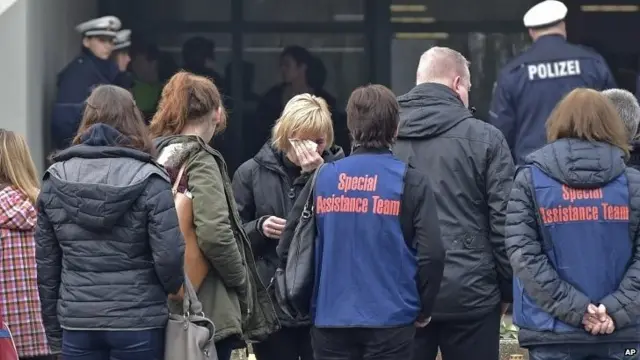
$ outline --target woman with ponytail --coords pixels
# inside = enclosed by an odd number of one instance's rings
[[[198,289],[198,298],[202,302],[205,315],[213,320],[216,327],[215,341],[219,360],[229,360],[233,349],[243,347],[246,340],[259,341],[265,338],[279,327],[275,313],[264,286],[258,276],[249,240],[243,230],[241,221],[237,211],[225,162],[221,155],[208,145],[213,136],[225,127],[226,117],[219,91],[210,79],[185,72],[179,72],[170,79],[163,90],[157,111],[150,125],[152,135],[157,138],[155,142],[159,155],[158,160],[173,176],[171,181],[179,185],[178,190],[192,199],[193,226],[198,245],[210,268]]]

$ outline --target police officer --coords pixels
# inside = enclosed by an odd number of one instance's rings
[[[131,47],[131,30],[125,29],[118,31],[114,40],[114,48],[111,57],[118,67],[119,73],[115,81],[115,84],[120,86],[129,90],[133,87],[133,76],[128,70],[129,63],[131,62],[130,52],[129,51]]]
[[[555,105],[568,93],[575,88],[582,87],[603,90],[616,87],[614,79],[604,59],[592,50],[566,42],[565,20],[568,8],[561,2],[554,0],[546,0],[534,6],[524,15],[523,22],[534,42],[528,50],[508,63],[501,72],[494,92],[489,121],[503,132],[509,144],[516,164],[522,164],[527,155],[545,144],[545,123]]]
[[[114,40],[121,27],[121,21],[115,16],[105,16],[79,24],[75,29],[83,36],[81,53],[58,74],[58,90],[52,113],[51,127],[53,146],[57,149],[63,149],[69,146],[81,120],[85,100],[96,86],[103,84],[114,84],[119,73],[118,65],[109,58],[114,48]]]

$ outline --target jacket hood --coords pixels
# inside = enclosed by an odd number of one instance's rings
[[[134,149],[114,145],[127,143],[122,134],[107,125],[97,124],[90,128],[82,137],[82,143],[64,150],[53,156],[55,163],[45,172],[44,179],[51,182],[53,193],[60,198],[62,206],[67,213],[72,215],[78,225],[89,230],[98,231],[112,228],[123,215],[128,212],[145,189],[149,176],[156,175],[168,181],[167,173],[153,160],[151,155]]]
[[[255,161],[262,166],[274,169],[282,169],[283,165],[279,155],[279,151],[272,147],[271,143],[267,142],[262,147],[258,153],[254,157]],[[325,149],[322,155],[325,163],[341,159],[345,157],[343,149],[339,146],[334,144],[329,149]]]
[[[525,163],[535,165],[545,173],[560,182],[574,188],[593,188],[603,186],[615,179],[625,171],[626,167],[624,160],[624,154],[622,150],[609,144],[600,142],[592,142],[576,139],[561,139],[547,145],[531,154],[525,159]]]
[[[429,138],[437,136],[447,131],[466,119],[473,118],[473,114],[464,105],[456,93],[451,90],[447,86],[435,83],[427,83],[418,85],[406,94],[397,98],[400,105],[400,121],[398,134],[398,138]]]
[[[0,228],[25,231],[33,230],[35,228],[37,220],[37,214],[33,205],[26,195],[16,188],[12,186],[6,186],[4,189],[0,190]]]

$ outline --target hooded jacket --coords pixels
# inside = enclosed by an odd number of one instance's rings
[[[137,150],[121,146],[123,135],[113,128],[103,124],[98,124],[91,127],[82,137],[82,144],[73,146],[53,156],[54,163],[45,173],[41,192],[37,202],[38,214],[36,233],[39,295],[41,299],[44,324],[51,348],[60,347],[61,328],[69,330],[141,330],[165,327],[168,318],[167,295],[178,291],[184,281],[183,270],[184,243],[179,228],[167,173],[153,161],[152,156]]]
[[[519,332],[520,346],[581,343],[637,342],[640,288],[640,174],[637,170],[625,167],[622,150],[605,143],[595,143],[574,139],[560,139],[529,155],[525,160],[526,165],[534,166],[553,179],[572,188],[585,189],[601,188],[615,180],[621,175],[625,176],[629,195],[629,231],[632,254],[613,251],[609,254],[601,254],[602,258],[587,258],[588,252],[575,249],[578,256],[571,256],[571,250],[562,249],[563,256],[554,255],[555,267],[543,252],[550,247],[542,246],[541,241],[538,211],[536,205],[532,177],[532,169],[524,168],[518,171],[509,202],[506,229],[506,244],[515,277],[541,310],[577,330],[572,332],[541,331],[534,328],[521,328]],[[626,273],[619,284],[614,284],[617,290],[601,299],[591,299],[559,275],[557,268],[568,269],[576,266],[601,273],[603,266],[608,268],[607,272],[612,274],[614,265],[628,262]],[[613,334],[605,336],[593,336],[582,330],[582,319],[590,303],[603,304],[614,321],[616,329]],[[601,248],[602,243],[612,240],[597,236],[591,239],[580,239],[593,248]],[[523,305],[523,318],[540,318],[539,310],[536,314],[528,313]],[[602,277],[585,274],[584,278],[598,281]],[[593,286],[600,287],[612,285],[599,281]],[[595,264],[592,268],[582,266],[583,261]],[[554,244],[550,248],[556,251]]]
[[[291,178],[284,162],[284,154],[276,150],[267,142],[253,159],[246,161],[236,172],[233,179],[233,191],[245,232],[250,240],[255,258],[259,276],[263,284],[270,284],[279,263],[278,256],[275,251],[279,241],[265,237],[261,229],[263,221],[270,216],[275,216],[286,219],[290,212],[300,192],[310,178],[309,174],[301,174],[295,178]],[[323,156],[326,163],[344,158],[344,153],[340,147],[334,146],[324,151]],[[279,312],[280,318],[283,325],[299,325],[293,323]]]
[[[198,291],[198,297],[203,306],[203,311],[216,325],[215,341],[231,338],[259,341],[278,329],[279,324],[265,287],[259,279],[250,243],[242,228],[242,223],[239,217],[225,163],[220,153],[213,149],[197,136],[177,135],[155,139],[159,154],[158,161],[168,168],[179,169],[184,163],[187,188],[193,197],[193,210],[195,230],[198,244],[205,257],[210,263],[211,269]]]
[[[461,319],[484,315],[496,309],[500,302],[512,302],[512,274],[504,245],[504,225],[508,196],[511,186],[514,169],[512,157],[504,137],[495,127],[475,118],[453,91],[446,86],[434,83],[426,83],[417,86],[408,93],[398,98],[401,112],[398,138],[393,150],[394,154],[426,175],[430,180],[435,195],[442,240],[447,252],[444,275],[432,315],[434,320]]]

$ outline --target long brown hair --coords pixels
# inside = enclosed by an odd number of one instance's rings
[[[78,144],[82,143],[82,135],[92,126],[100,123],[111,126],[124,136],[119,143],[120,146],[133,148],[152,155],[156,152],[147,128],[131,94],[123,88],[111,85],[101,85],[94,89],[86,102],[86,106],[83,117],[73,144]]]
[[[34,162],[33,161],[28,146],[24,137],[8,130],[0,129],[0,182],[7,185],[11,185],[15,187],[28,197],[32,204],[36,204],[36,199],[39,193],[39,180]]]
[[[209,121],[217,110],[222,109],[221,116],[216,125],[216,134],[226,127],[226,119],[220,93],[211,79],[182,71],[174,75],[165,86],[162,92],[157,111],[152,120],[150,126],[151,135],[157,137],[180,134],[189,121]]]
[[[628,159],[630,149],[628,138],[624,125],[612,103],[600,92],[590,89],[579,88],[572,91],[556,106],[546,123],[547,137],[549,142],[564,138],[576,138],[594,142],[605,142],[621,149]]]

